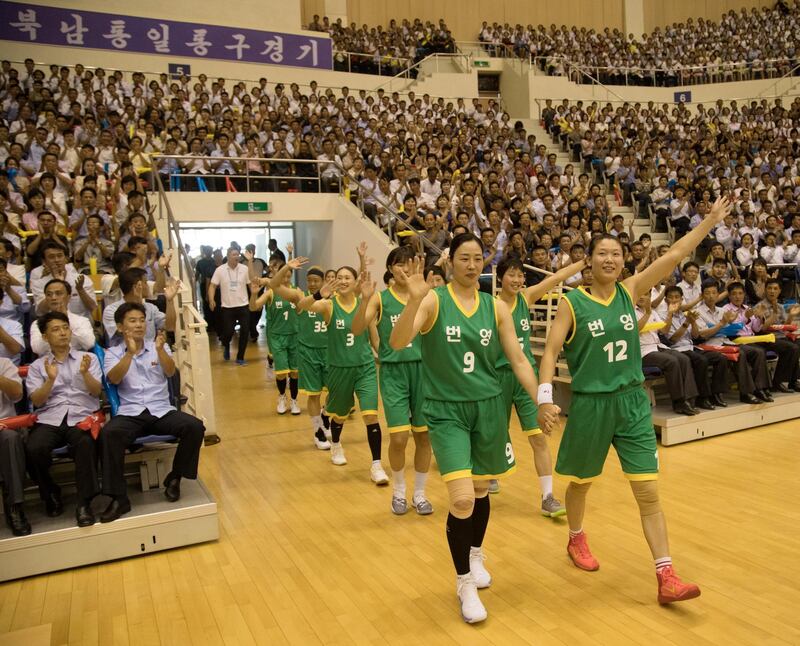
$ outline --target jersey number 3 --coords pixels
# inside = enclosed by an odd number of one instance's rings
[[[620,340],[615,342],[610,342],[604,345],[603,349],[608,355],[608,363],[625,361],[628,357],[627,352],[627,342],[624,340]],[[616,356],[613,354],[616,346]]]

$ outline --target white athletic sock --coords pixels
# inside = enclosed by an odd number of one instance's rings
[[[416,501],[425,498],[425,487],[428,474],[427,472],[415,472],[415,478],[414,493],[413,500]]]
[[[312,428],[314,432],[324,427],[323,426],[321,416],[317,415],[319,416],[312,416],[311,418]]]
[[[539,479],[542,495],[542,499],[546,498],[550,495],[552,495],[553,489],[553,475],[547,476],[540,476]]]
[[[671,557],[662,557],[654,560],[657,573],[664,568],[672,565],[672,561]]]
[[[406,484],[404,470],[394,471],[392,469],[393,493],[394,497],[406,499]]]
[[[577,530],[573,530],[571,529],[569,530],[569,534],[570,538],[574,538],[583,533],[583,529],[581,528]]]

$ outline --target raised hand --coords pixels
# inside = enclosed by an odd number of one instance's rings
[[[53,382],[56,380],[58,373],[58,367],[54,360],[52,363],[49,359],[45,359],[44,366],[45,364],[45,371],[48,379]]]
[[[172,257],[172,251],[167,251],[158,258],[157,263],[158,267],[163,270],[167,269],[171,261]]]
[[[164,288],[164,294],[167,301],[173,300],[181,289],[182,285],[181,281],[171,278],[167,283]]]
[[[166,335],[164,330],[160,329],[157,333],[154,341],[157,352],[158,351],[162,350],[166,342]]]
[[[242,253],[247,261],[251,263],[254,258],[254,253],[248,249],[244,249],[246,250]]]
[[[714,203],[708,217],[715,225],[723,221],[727,214],[732,213],[733,205],[726,197],[718,197]]]
[[[336,278],[333,278],[326,281],[320,289],[319,292],[322,298],[330,298],[332,294],[336,292],[340,285],[340,281]]]
[[[360,291],[362,299],[368,301],[376,291],[376,282],[372,280],[369,271],[364,271],[360,277]]]
[[[401,268],[399,271],[407,284],[409,299],[413,299],[421,301],[427,294],[431,290],[431,286],[425,281],[424,272],[424,260],[419,257],[416,257],[412,260],[410,273]]]
[[[76,288],[79,289],[79,290],[83,288],[84,283],[85,279],[85,275],[83,274],[79,274],[76,279],[75,284]]]
[[[82,358],[81,363],[79,368],[79,372],[83,375],[87,373],[90,367],[91,363],[91,357],[89,354],[85,354]]]
[[[293,255],[294,249],[293,243],[289,242],[288,244],[287,242],[286,249],[287,251],[290,256]]]
[[[309,258],[305,257],[296,257],[291,259],[286,262],[287,266],[293,271],[298,269],[305,264],[309,262]]]

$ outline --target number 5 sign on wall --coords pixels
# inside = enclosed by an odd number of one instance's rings
[[[179,80],[183,76],[191,76],[191,69],[190,65],[186,64],[179,64],[170,63],[168,66],[168,72],[172,80]]]

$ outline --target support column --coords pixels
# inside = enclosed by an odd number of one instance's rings
[[[335,22],[337,19],[341,19],[344,25],[348,25],[347,4],[347,0],[324,0],[324,15],[328,16],[331,22]]]
[[[623,0],[624,27],[626,35],[632,33],[637,40],[641,39],[642,35],[645,31],[644,22],[644,0]]]

